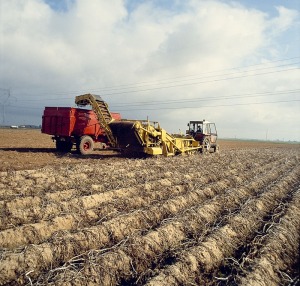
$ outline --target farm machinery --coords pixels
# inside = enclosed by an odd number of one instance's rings
[[[105,131],[110,146],[124,153],[136,154],[159,155],[169,156],[196,151],[204,152],[208,151],[212,148],[216,151],[218,150],[217,141],[217,132],[214,123],[204,121],[192,121],[188,124],[189,128],[187,132],[186,136],[175,137],[162,128],[159,123],[147,120],[115,120],[108,109],[108,105],[104,102],[100,96],[89,94],[85,94],[75,97],[75,103],[80,106],[90,105],[95,113],[101,126]]]
[[[104,148],[110,143],[105,131],[99,123],[97,116],[93,110],[69,107],[45,107],[42,120],[42,127],[41,132],[52,136],[53,141],[55,141],[57,151],[62,152],[70,152],[74,145],[76,146],[78,152],[84,155],[93,151],[95,142],[101,143]],[[111,117],[116,120],[122,119],[119,113],[111,113]]]
[[[188,124],[189,129],[186,132],[186,134],[192,136],[196,141],[201,143],[202,147],[202,151],[210,151],[212,148],[214,152],[219,151],[219,147],[217,143],[217,132],[215,124],[205,120],[201,120],[203,121],[190,121]]]
[[[77,95],[74,102],[80,107],[91,106],[92,110],[77,108],[72,108],[46,107],[44,111],[42,126],[42,132],[53,135],[52,139],[56,141],[56,147],[58,151],[69,152],[75,143],[79,152],[84,155],[89,154],[93,151],[95,142],[101,142],[110,148],[126,154],[141,155],[160,155],[169,156],[197,151],[202,152],[207,152],[211,150],[218,151],[217,138],[217,132],[214,124],[206,121],[190,121],[185,136],[178,136],[170,134],[157,122],[146,120],[129,120],[121,119],[120,113],[111,113],[106,102],[100,96],[91,94]]]

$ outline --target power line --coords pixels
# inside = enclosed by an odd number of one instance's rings
[[[186,99],[173,100],[159,101],[148,101],[131,103],[127,103],[111,104],[115,107],[124,106],[142,106],[146,105],[167,104],[177,104],[191,102],[218,100],[224,100],[241,98],[260,97],[268,96],[273,95],[278,95],[295,94],[299,92],[300,92],[300,89],[295,89],[293,90],[289,90],[276,92],[272,92],[250,93],[237,95],[221,96],[213,96],[196,98]]]
[[[260,73],[245,75],[230,77],[205,81],[181,84],[169,85],[165,86],[155,87],[144,89],[133,90],[127,91],[121,91],[121,92],[101,94],[103,96],[117,95],[124,94],[141,92],[145,92],[155,90],[171,88],[188,86],[201,84],[206,83],[220,82],[220,81],[236,79],[248,77],[264,75],[271,74],[299,69],[299,67],[295,67],[293,68],[285,69],[281,70],[265,72],[264,73]],[[45,101],[45,99],[22,99],[18,101]],[[69,99],[72,97],[63,98],[59,97],[61,98],[46,99],[49,100],[64,100]]]
[[[240,98],[261,97],[270,96],[274,95],[281,96],[291,94],[297,94],[300,90],[300,89],[293,89],[289,90],[283,90],[275,92],[273,91],[257,92],[251,93],[239,94],[220,96],[215,96],[203,97],[184,99],[176,99],[162,100],[152,101],[154,100],[138,102],[137,101],[131,102],[112,104],[113,108],[131,106],[157,105],[157,104],[161,105],[168,104],[181,104],[191,102],[207,101],[224,100],[236,99]],[[41,108],[25,107],[26,108],[36,109],[40,109]],[[21,101],[27,101],[25,100],[18,100]]]
[[[246,97],[250,97],[274,95],[286,94],[295,93],[300,91],[300,89],[293,89],[291,90],[285,90],[274,92],[272,91],[260,92],[241,94],[230,95],[226,96],[217,96],[211,97],[210,95],[209,99],[224,99],[233,98]],[[136,102],[136,101],[132,103],[118,103],[113,105],[116,106],[120,106],[133,105],[131,104],[138,105],[143,105],[159,103],[162,104],[166,103],[167,104],[181,102],[204,100],[207,100],[207,97],[199,97],[201,98],[180,99],[173,100],[153,101],[155,100],[148,101]],[[27,102],[44,101],[42,102],[57,100],[52,98],[53,99],[23,99],[17,101],[19,102]],[[68,98],[63,98],[66,99],[70,99]]]
[[[293,57],[293,58],[277,60],[262,64],[259,64],[241,67],[237,67],[231,68],[215,71],[202,73],[200,75],[204,75],[199,78],[199,75],[190,75],[186,76],[175,77],[167,79],[163,79],[156,81],[145,82],[126,84],[116,86],[106,87],[92,88],[90,89],[64,92],[58,92],[52,93],[48,92],[44,93],[39,93],[39,95],[47,94],[56,95],[72,95],[81,93],[85,93],[88,90],[91,92],[96,92],[100,91],[100,92],[112,90],[117,90],[121,89],[121,90],[152,85],[170,84],[175,83],[182,81],[188,81],[198,79],[202,79],[216,77],[225,76],[243,73],[256,71],[266,69],[272,69],[281,67],[286,66],[299,64],[299,62],[292,63],[281,65],[262,68],[240,71],[228,74],[228,73],[223,74],[211,75],[206,74],[213,73],[217,73],[223,71],[230,70],[234,70],[246,68],[256,66],[267,65],[271,63],[278,62],[287,61],[297,59],[299,59],[300,57]],[[112,93],[107,95],[117,94],[121,93]],[[129,91],[132,92],[139,92],[140,90],[135,91]],[[180,79],[175,81],[170,80]],[[196,78],[190,78],[195,76]],[[191,79],[183,79],[185,78],[189,78]],[[164,81],[170,81],[165,83]],[[169,88],[167,87],[161,87],[164,88]],[[261,74],[266,74],[265,72]],[[247,75],[250,76],[252,75]],[[121,92],[124,93],[126,92]],[[69,98],[64,98],[67,99]]]
[[[270,74],[271,74],[299,69],[298,66],[297,68],[293,68],[282,70],[269,72],[261,73],[246,75],[231,77],[206,81],[194,82],[195,83],[178,84],[166,86],[149,88],[147,89],[134,90],[130,91],[126,91],[114,93],[105,93],[101,95],[103,96],[116,95],[123,94],[141,92],[151,91],[153,90],[164,89],[177,87],[181,87],[195,85],[206,83],[210,83],[222,81],[248,77],[255,76]]]
[[[252,105],[259,105],[275,103],[300,102],[300,99],[296,99],[294,100],[290,100],[270,101],[266,102],[250,103],[240,103],[228,104],[210,105],[206,105],[198,107],[194,106],[173,107],[153,108],[146,108],[128,109],[124,109],[114,110],[119,112],[124,111],[132,111],[151,110],[162,110],[181,109],[194,109],[210,107],[229,107],[233,106]],[[40,110],[40,111],[45,107],[33,107],[15,106],[9,106],[9,108],[22,109],[27,109]]]
[[[200,75],[194,76],[196,75],[192,76],[176,77],[180,79],[175,81],[174,81],[170,79],[161,80],[153,82],[148,82],[133,84],[124,85],[113,87],[104,88],[98,89],[93,89],[96,90],[109,91],[124,89],[129,89],[137,87],[142,87],[150,85],[156,85],[169,84],[188,81],[202,79],[212,78],[222,76],[229,76],[237,74],[250,72],[263,70],[270,69],[278,68],[282,67],[291,66],[292,64],[296,65],[300,63],[300,62],[295,62],[295,63],[276,66],[271,67],[267,67],[249,70],[233,72],[234,73],[230,73],[211,75],[206,75],[210,72],[204,73],[202,74],[205,76],[198,76]],[[187,79],[183,79],[186,77],[191,77]]]
[[[264,102],[254,103],[256,102],[250,103],[242,103],[228,104],[212,105],[208,105],[197,107],[193,106],[179,107],[173,107],[155,108],[148,108],[130,109],[118,110],[118,112],[123,111],[128,111],[153,110],[164,110],[183,109],[196,109],[210,107],[229,107],[236,106],[255,105],[260,105],[267,104],[280,103],[295,102],[299,102],[300,100],[300,99],[295,99],[297,100],[288,100],[274,101]]]

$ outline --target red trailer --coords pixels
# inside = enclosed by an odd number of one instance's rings
[[[73,146],[76,145],[77,150],[82,154],[89,154],[94,148],[94,142],[101,142],[110,145],[104,131],[101,127],[94,111],[80,108],[62,107],[45,107],[42,119],[42,128],[41,132],[46,134],[53,135],[52,138],[56,143],[56,150],[63,152],[70,152]],[[119,113],[111,113],[113,118],[120,121],[121,117]]]

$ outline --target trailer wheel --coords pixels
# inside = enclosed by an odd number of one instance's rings
[[[57,151],[62,152],[66,152],[66,153],[71,151],[73,145],[72,142],[68,141],[64,141],[56,140],[56,147]]]
[[[94,147],[94,143],[93,139],[89,136],[84,136],[80,138],[80,141],[78,145],[77,146],[78,151],[83,155],[87,155],[91,153],[93,151]]]
[[[62,152],[63,147],[62,146],[62,141],[58,140],[57,139],[55,143],[56,145],[56,150],[60,152]]]

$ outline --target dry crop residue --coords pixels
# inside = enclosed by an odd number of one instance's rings
[[[229,149],[217,154],[192,155],[163,158],[134,159],[80,160],[68,164],[16,171],[11,169],[0,174],[0,285],[159,285],[259,285],[295,285],[300,278],[296,266],[299,262],[300,226],[299,222],[300,208],[300,185],[299,148]]]

